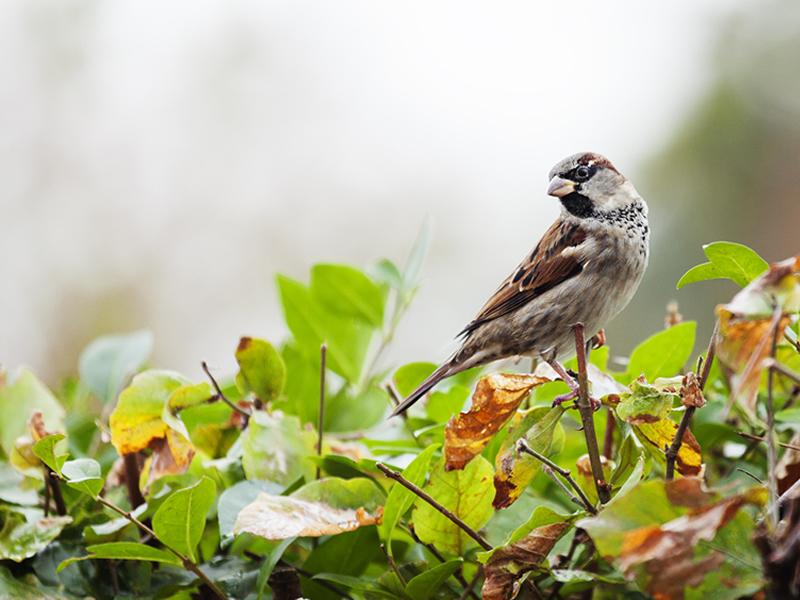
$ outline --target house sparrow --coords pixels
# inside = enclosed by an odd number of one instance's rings
[[[466,369],[508,357],[526,355],[547,361],[574,391],[575,382],[557,361],[575,353],[575,343],[572,325],[582,322],[588,339],[595,336],[603,326],[627,305],[638,287],[648,263],[649,233],[646,204],[634,187],[605,157],[594,153],[579,153],[562,160],[551,170],[547,193],[559,199],[562,205],[561,213],[533,250],[512,273],[459,335],[463,339],[459,349],[412,392],[394,411],[392,416],[401,414],[442,380]]]

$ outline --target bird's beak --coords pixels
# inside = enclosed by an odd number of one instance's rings
[[[547,194],[556,197],[563,197],[573,192],[576,186],[575,182],[556,176],[551,179],[551,180],[547,189]]]

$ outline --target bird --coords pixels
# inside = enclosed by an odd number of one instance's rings
[[[460,344],[457,350],[395,408],[391,417],[401,414],[443,380],[467,369],[514,356],[528,356],[546,361],[570,387],[574,398],[577,386],[558,361],[575,353],[574,325],[582,322],[587,339],[592,338],[629,303],[638,288],[647,267],[649,255],[649,237],[648,206],[629,180],[605,157],[593,152],[581,152],[560,160],[550,172],[547,194],[560,200],[560,214],[533,249],[504,281],[472,320],[459,333]]]

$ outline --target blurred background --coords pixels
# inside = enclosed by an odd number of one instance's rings
[[[666,302],[677,298],[685,317],[699,319],[708,335],[713,307],[735,291],[729,282],[700,283],[675,292],[674,283],[688,267],[703,261],[701,244],[720,239],[747,243],[771,261],[800,252],[800,4],[792,0],[677,0],[666,5],[638,2],[508,3],[323,1],[245,2],[40,1],[8,0],[0,8],[0,202],[2,230],[0,237],[0,361],[9,369],[26,364],[51,383],[76,371],[78,352],[96,335],[147,328],[156,334],[155,364],[199,377],[201,359],[232,372],[235,344],[242,333],[280,340],[285,333],[273,280],[277,271],[303,280],[314,261],[343,262],[365,267],[384,256],[402,263],[426,217],[432,218],[433,234],[424,283],[386,361],[441,360],[452,346],[450,341],[554,220],[559,205],[544,194],[549,168],[567,154],[588,149],[606,154],[631,179],[650,204],[653,241],[651,268],[635,301],[608,331],[613,352],[625,353],[640,339],[662,327]]]

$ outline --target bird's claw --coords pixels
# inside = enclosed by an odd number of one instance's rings
[[[601,329],[596,335],[591,338],[592,349],[598,349],[606,345],[606,337],[605,330]]]
[[[561,406],[564,402],[574,401],[574,408],[578,408],[578,402],[579,390],[573,390],[567,393],[557,396],[552,403],[552,407],[556,407]],[[599,410],[602,405],[601,401],[598,400],[593,397],[589,397],[590,404],[593,412]]]

